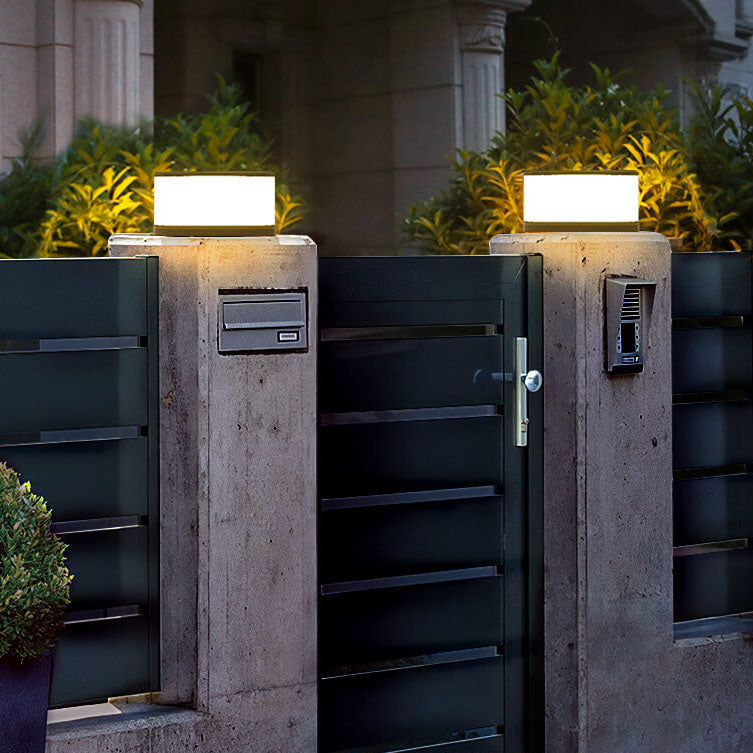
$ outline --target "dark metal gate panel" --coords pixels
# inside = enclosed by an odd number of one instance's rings
[[[541,398],[530,400],[531,431],[528,449],[515,447],[511,411],[514,385],[503,376],[511,371],[515,337],[528,337],[531,364],[541,365],[541,261],[539,257],[384,257],[320,259],[319,492],[319,641],[320,693],[319,744],[321,753],[402,751],[520,753],[537,750],[541,728]]]
[[[120,695],[159,689],[158,568],[158,261],[157,257],[126,259],[7,260],[0,263],[0,383],[4,388],[0,402],[0,459],[16,469],[53,507],[53,529],[68,543],[67,562],[72,573],[71,604],[62,638],[55,651],[51,700],[53,707],[97,701]]]

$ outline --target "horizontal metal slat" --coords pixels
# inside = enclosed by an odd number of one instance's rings
[[[336,343],[340,345],[347,343],[361,342],[366,347],[375,341],[407,340],[446,339],[476,338],[498,334],[499,325],[485,324],[456,325],[448,324],[444,325],[402,325],[373,327],[369,326],[337,328],[321,328],[319,335],[322,350],[330,343]]]
[[[675,330],[672,334],[672,377],[674,393],[687,393],[708,390],[723,390],[743,388],[749,388],[753,381],[753,340],[750,326],[731,329]]]
[[[354,424],[392,423],[406,421],[426,421],[476,418],[501,415],[501,409],[493,405],[482,405],[480,406],[459,406],[439,408],[426,408],[391,410],[322,414],[320,421],[320,426],[330,426]]]
[[[442,571],[502,563],[503,522],[503,500],[501,496],[485,496],[466,499],[459,498],[414,504],[345,508],[321,517],[319,528],[319,574],[323,583],[431,570]]]
[[[739,389],[735,390],[712,390],[687,393],[673,394],[673,405],[683,405],[732,402],[739,402],[751,399],[753,391],[745,389]]]
[[[321,326],[324,330],[381,327],[449,326],[470,325],[504,325],[502,302],[498,299],[423,301],[361,301],[347,302],[323,301],[320,290],[320,307],[319,311]]]
[[[361,675],[369,675],[382,672],[421,668],[438,665],[492,658],[501,655],[500,649],[496,646],[481,647],[404,657],[357,665],[349,665],[324,672],[320,679],[324,681]]]
[[[671,260],[672,284],[672,317],[688,317],[751,314],[751,255],[746,252],[714,252],[712,253],[674,253]]]
[[[681,330],[692,330],[722,328],[741,328],[745,326],[745,318],[741,315],[728,315],[726,316],[683,317],[677,317],[672,319],[672,327],[674,331]]]
[[[143,258],[69,258],[65,259],[42,259],[2,260],[0,270],[0,332],[5,339],[63,338],[147,335],[147,260]]]
[[[0,423],[3,433],[22,432],[29,429],[62,429],[82,427],[147,424],[147,351],[144,347],[135,349],[5,355],[0,358],[0,383],[8,395],[16,391],[32,399],[0,401]]]
[[[132,618],[142,616],[146,613],[145,607],[138,605],[129,605],[125,606],[101,608],[85,610],[69,611],[64,620],[64,625],[70,625]]]
[[[320,601],[319,622],[319,665],[325,668],[387,660],[399,657],[502,644],[504,640],[503,621],[503,577],[459,580],[375,591],[359,591],[329,595]]]
[[[493,486],[478,486],[447,489],[441,489],[350,497],[326,498],[321,498],[321,507],[323,511],[388,505],[422,503],[438,501],[446,501],[494,496],[502,492]]]
[[[501,727],[488,727],[474,730],[469,730],[442,735],[410,740],[397,743],[398,747],[394,745],[353,749],[336,752],[340,753],[504,753],[504,738]]]
[[[740,549],[710,553],[699,556],[674,558],[674,612],[676,621],[753,611],[753,579],[749,576],[753,568],[753,549]]]
[[[334,413],[415,408],[437,408],[447,406],[498,404],[502,402],[502,355],[503,337],[497,335],[490,337],[445,337],[432,339],[374,340],[370,341],[321,343],[319,364],[320,372],[319,400],[322,413]]]
[[[385,753],[504,753],[504,736],[500,733],[480,736],[475,736],[469,739],[446,742],[435,742],[425,746],[405,748],[401,747],[399,750],[385,751]]]
[[[149,554],[148,529],[142,526],[116,529],[82,532],[67,537],[66,564],[69,570],[74,576],[70,589],[71,609],[82,610],[95,608],[104,603],[114,606],[149,603]]]
[[[495,577],[499,574],[498,566],[476,567],[445,571],[436,571],[348,581],[321,584],[321,594],[324,595],[394,588],[423,585],[434,583],[443,583],[453,581]]]
[[[437,301],[453,301],[503,298],[507,288],[524,273],[526,259],[520,256],[423,256],[397,257],[398,256],[319,258],[320,301],[327,302],[353,301],[358,302],[382,301],[387,302],[412,301],[416,302]]]
[[[80,429],[67,429],[20,432],[8,434],[0,434],[0,447],[8,447],[28,445],[41,445],[63,443],[96,442],[135,439],[142,435],[142,426],[117,426]]]
[[[95,518],[84,520],[69,521],[52,523],[50,527],[51,532],[59,536],[63,536],[86,533],[120,530],[143,527],[146,525],[146,516],[132,515],[134,516],[125,516],[105,518]]]
[[[51,707],[100,702],[114,696],[151,691],[149,655],[150,645],[149,618],[146,614],[117,616],[112,612],[112,619],[84,620],[65,625],[62,636],[55,649],[54,666],[50,699]]]
[[[723,615],[679,622],[674,623],[674,640],[693,639],[738,633],[750,634],[753,630],[753,612],[739,614]]]
[[[682,481],[708,478],[734,476],[746,474],[753,470],[753,464],[745,463],[735,463],[719,466],[703,466],[683,468],[675,468],[673,471],[673,479],[676,481]]]
[[[753,403],[747,400],[738,402],[693,404],[695,405],[673,405],[673,464],[675,468],[718,466],[748,462],[753,456]]]
[[[322,427],[319,434],[320,450],[319,483],[320,493],[326,498],[390,493],[437,488],[484,485],[499,485],[503,483],[500,459],[502,455],[503,428],[501,415],[480,418],[345,425]]]
[[[148,514],[147,465],[147,438],[139,436],[133,440],[26,445],[0,448],[0,460],[6,462],[18,472],[22,479],[32,480],[32,490],[49,501],[55,521],[78,520],[99,517]]]
[[[673,555],[676,559],[678,557],[693,556],[728,551],[746,549],[751,548],[751,540],[747,538],[740,538],[730,540],[712,541],[701,543],[678,546],[674,546],[673,551]]]
[[[61,338],[51,338],[16,340],[0,339],[0,354],[52,353],[131,349],[142,347],[146,347],[146,338],[141,338],[137,336],[130,336],[110,337],[100,336],[98,337]]]
[[[403,741],[424,738],[440,738],[455,730],[500,727],[504,722],[504,659],[498,657],[412,669],[400,672],[388,672],[339,678],[321,684],[319,708],[320,750],[324,753],[368,746],[383,746],[383,750],[405,747]],[[342,713],[343,707],[348,709],[347,716]]]
[[[737,474],[675,481],[673,494],[674,544],[678,546],[730,539],[753,537],[753,474]]]

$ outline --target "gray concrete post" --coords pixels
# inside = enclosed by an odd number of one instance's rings
[[[554,233],[498,236],[491,241],[491,253],[542,253],[544,272],[545,615],[546,753],[748,753],[753,747],[753,645],[740,634],[712,639],[674,639],[672,565],[672,416],[670,246],[663,236],[650,233]],[[658,281],[643,374],[611,376],[604,372],[604,278],[609,275],[630,275]]]
[[[316,748],[316,383],[317,275],[316,245],[306,237],[246,238],[171,238],[146,235],[116,235],[110,241],[111,256],[152,254],[160,256],[160,311],[162,655],[162,703],[187,703],[206,715],[198,727],[189,724],[178,737],[197,751],[231,750],[312,753]],[[304,353],[220,355],[218,351],[218,290],[262,291],[304,289],[308,292],[309,349]]]
[[[652,669],[672,644],[671,414],[670,247],[664,236],[646,233],[552,234],[497,236],[491,242],[492,253],[542,253],[544,262],[545,646],[547,753],[674,751],[671,747],[653,748],[644,744],[654,677]],[[658,281],[643,374],[611,376],[604,371],[604,279],[609,275],[632,275]]]

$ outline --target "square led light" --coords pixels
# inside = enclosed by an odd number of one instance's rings
[[[254,236],[275,234],[275,176],[269,173],[216,172],[204,173],[179,172],[173,173],[157,172],[154,181],[154,233],[161,235],[184,236]]]
[[[578,172],[534,173],[524,174],[524,223],[526,232],[571,230],[592,231],[637,231],[639,227],[639,177],[637,172],[631,171],[615,172]]]

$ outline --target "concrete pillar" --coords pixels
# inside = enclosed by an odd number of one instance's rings
[[[547,753],[635,753],[639,751],[689,751],[679,728],[687,716],[677,709],[685,692],[673,648],[672,564],[671,346],[670,247],[664,236],[650,233],[554,233],[498,236],[491,241],[492,253],[542,253],[544,268],[545,645]],[[609,275],[630,275],[658,281],[648,337],[643,374],[610,376],[604,370],[604,278]]]
[[[140,0],[75,0],[74,19],[74,115],[76,119],[91,117],[109,124],[131,126],[138,122],[141,111],[141,73]]]
[[[317,247],[306,237],[244,238],[172,238],[143,235],[117,235],[110,240],[111,256],[155,254],[160,256],[160,441],[162,624],[162,703],[184,703],[206,713],[206,736],[197,737],[191,750],[237,750],[311,753],[316,749],[316,397]],[[220,355],[218,351],[218,291],[264,291],[270,289],[307,291],[309,340],[307,352]]]
[[[504,63],[505,29],[508,12],[525,9],[531,0],[481,0],[469,1],[463,0],[457,4],[462,90],[462,119],[463,129],[462,148],[481,152],[488,148],[495,133],[505,129],[505,102],[498,96],[505,89]]]

